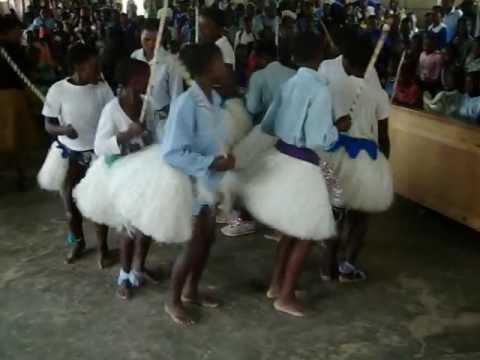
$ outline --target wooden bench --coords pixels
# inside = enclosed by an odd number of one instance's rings
[[[391,160],[394,173],[395,187],[397,193],[411,200],[456,220],[480,231],[480,126],[474,126],[451,119],[424,112],[393,106],[390,120],[391,154]]]

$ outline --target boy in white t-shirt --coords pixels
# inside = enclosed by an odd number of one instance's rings
[[[68,59],[73,71],[71,76],[55,83],[48,91],[42,113],[45,118],[45,129],[49,134],[57,137],[58,146],[62,148],[64,157],[68,157],[68,170],[66,176],[63,193],[69,228],[67,243],[73,246],[65,262],[71,263],[81,255],[86,245],[83,230],[83,219],[73,199],[72,194],[73,189],[85,175],[93,156],[94,141],[98,123],[102,109],[114,96],[106,82],[100,80],[100,75],[96,51],[82,44],[76,44],[69,50]],[[97,225],[97,235],[99,255],[99,265],[102,269],[108,252],[107,241],[107,227]]]

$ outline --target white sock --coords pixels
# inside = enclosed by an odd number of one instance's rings
[[[117,284],[120,286],[125,280],[129,280],[130,278],[130,273],[126,273],[123,269],[121,269],[117,280]]]

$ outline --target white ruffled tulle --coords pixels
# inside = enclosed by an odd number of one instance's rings
[[[68,159],[62,157],[62,150],[57,147],[57,142],[53,142],[49,150],[45,160],[37,176],[37,181],[41,189],[49,191],[62,191],[65,181],[68,169]]]
[[[274,148],[270,148],[259,157],[251,166],[236,174],[235,191],[244,205],[252,214],[259,221],[287,235],[306,240],[323,240],[331,238],[336,235],[336,228],[327,188],[323,175],[319,167],[283,154]]]
[[[380,152],[377,160],[372,160],[365,151],[361,151],[355,159],[350,158],[344,149],[342,148],[335,152],[328,154],[329,162],[332,166],[343,191],[342,195],[345,206],[350,209],[368,212],[381,212],[386,210],[392,205],[394,198],[394,189],[392,169],[386,157]]]
[[[119,229],[136,229],[162,243],[181,243],[189,240],[192,232],[192,217],[193,195],[191,181],[187,176],[174,169],[164,162],[160,153],[160,145],[153,145],[133,154],[120,158],[108,167],[103,156],[94,162],[84,178],[75,189],[74,194],[78,206],[83,215],[95,222],[104,224]]]

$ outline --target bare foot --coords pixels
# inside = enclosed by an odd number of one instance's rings
[[[266,294],[266,297],[269,299],[277,299],[279,296],[280,292],[280,288],[276,286],[271,286],[268,290]]]
[[[75,262],[78,258],[80,258],[86,246],[85,242],[83,240],[79,240],[75,245],[74,244],[70,251],[65,260],[66,265],[67,264],[71,264]]]
[[[216,308],[220,306],[220,302],[214,298],[211,294],[182,294],[181,298],[183,302],[190,304],[199,306],[207,308]]]
[[[187,313],[182,304],[174,304],[167,302],[166,301],[164,308],[165,312],[169,315],[172,320],[179,325],[184,327],[192,325],[196,323],[190,317]]]
[[[293,299],[286,301],[279,299],[275,300],[274,304],[273,304],[275,309],[280,312],[281,312],[297,317],[304,317],[305,315],[305,311],[304,307],[297,299],[293,298]]]
[[[266,294],[266,296],[267,298],[272,300],[277,299],[280,295],[280,289],[275,287],[270,287],[272,288],[269,288]],[[295,290],[295,296],[298,298],[303,299],[306,297],[307,293],[305,290]]]
[[[130,288],[127,280],[124,280],[118,287],[117,291],[117,295],[123,300],[129,300],[131,297],[131,290]]]

